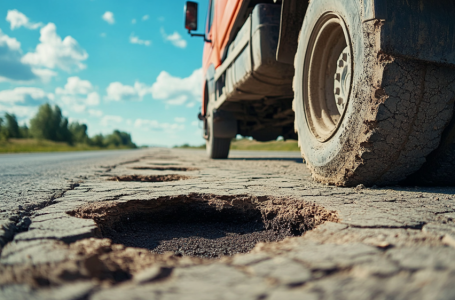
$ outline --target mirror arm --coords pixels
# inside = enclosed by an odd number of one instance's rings
[[[212,43],[212,41],[208,39],[207,39],[205,34],[199,34],[191,33],[190,29],[188,32],[189,33],[191,37],[203,37],[205,42],[210,43]]]

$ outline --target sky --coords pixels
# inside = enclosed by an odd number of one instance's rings
[[[203,38],[190,37],[184,28],[184,0],[129,0],[11,0],[0,2],[0,116],[6,112],[15,114],[20,124],[29,124],[29,120],[35,115],[39,106],[45,103],[59,106],[70,122],[87,123],[90,137],[98,133],[107,134],[116,129],[129,132],[137,145],[154,145],[171,146],[186,143],[198,146],[204,142],[197,115],[201,105],[202,83],[202,56]],[[204,30],[208,0],[201,0],[199,4],[199,33]]]

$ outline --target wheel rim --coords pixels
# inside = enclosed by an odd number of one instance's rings
[[[304,97],[303,97],[306,119],[312,133],[319,142],[327,142],[335,133],[342,122],[349,101],[353,72],[353,65],[352,52],[350,44],[348,32],[342,19],[337,14],[329,13],[320,18],[315,26],[308,45],[304,68],[303,84]]]

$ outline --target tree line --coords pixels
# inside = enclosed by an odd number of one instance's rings
[[[30,138],[60,142],[64,142],[71,145],[78,144],[85,144],[96,147],[104,148],[121,146],[131,148],[137,147],[132,141],[130,134],[115,129],[112,134],[106,135],[99,134],[89,138],[87,133],[88,125],[75,122],[69,123],[67,118],[63,116],[60,108],[56,105],[52,106],[46,103],[40,106],[36,115],[30,121],[30,128],[25,124],[21,126],[18,124],[16,116],[12,114],[5,113],[4,118],[0,118],[0,140],[7,140],[13,138],[19,139]]]

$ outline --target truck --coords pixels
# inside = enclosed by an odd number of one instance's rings
[[[220,159],[228,157],[231,140],[239,134],[260,141],[276,140],[279,136],[285,139],[297,139],[305,162],[315,180],[328,185],[355,186],[391,185],[405,181],[412,184],[455,184],[455,122],[453,116],[455,97],[455,1],[445,0],[210,0],[204,33],[197,33],[198,2],[187,1],[185,11],[185,27],[192,36],[201,36],[204,41],[202,66],[204,75],[201,111],[198,118],[203,122],[203,133],[209,158]]]

